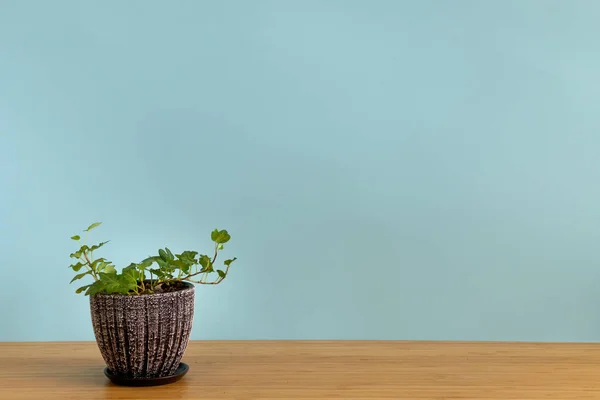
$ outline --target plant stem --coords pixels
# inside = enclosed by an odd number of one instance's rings
[[[188,282],[199,284],[216,285],[220,283],[224,280],[224,277],[218,276],[220,277],[216,280],[212,282],[207,282],[206,280],[208,277],[208,272],[205,272],[203,276],[199,281],[195,281],[188,278],[181,279],[183,280],[190,281]],[[225,271],[225,276],[227,276],[230,266],[231,265],[227,265],[227,267]]]
[[[204,282],[200,281],[188,280],[187,281],[192,283],[199,284],[215,285],[220,283],[223,279],[224,278],[220,278],[215,281],[211,282]]]
[[[215,264],[214,263],[216,260],[218,253],[218,246],[219,246],[216,242],[215,244],[215,252],[213,258],[211,262],[211,264]]]
[[[182,278],[181,277],[177,277],[181,280],[190,280],[188,279],[199,274],[204,273],[208,274],[208,272],[204,271],[201,270],[201,271],[189,274],[186,276]],[[215,252],[212,260],[210,261],[211,267],[215,265],[214,264],[217,258],[218,254],[218,244],[215,244]]]
[[[92,267],[90,259],[89,260],[88,256],[84,250],[83,255],[92,273],[93,278],[94,278],[97,282],[98,278],[95,272]]]

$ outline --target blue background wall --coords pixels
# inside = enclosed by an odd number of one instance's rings
[[[210,249],[209,231],[216,227],[229,229],[233,238],[224,255],[239,257],[230,276],[221,286],[199,288],[194,338],[223,339],[440,339],[589,341],[600,339],[600,101],[599,1],[324,1],[320,0],[274,1],[128,1],[0,0],[0,340],[92,340],[88,299],[74,294],[68,255],[74,249],[69,237],[96,220],[105,222],[94,234],[96,240],[112,239],[102,254],[122,266],[156,251],[158,247]]]

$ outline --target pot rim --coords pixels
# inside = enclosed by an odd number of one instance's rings
[[[170,292],[157,293],[136,295],[135,294],[131,295],[116,293],[107,294],[103,293],[99,293],[89,296],[92,298],[99,296],[103,297],[124,298],[130,298],[134,299],[139,298],[150,298],[157,297],[174,296],[179,294],[183,294],[195,291],[195,285],[189,282],[182,281],[185,287],[183,289]]]

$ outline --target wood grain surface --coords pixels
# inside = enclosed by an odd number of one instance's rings
[[[550,399],[600,399],[600,344],[544,344],[510,343],[344,341],[223,341],[219,342],[191,342],[182,360],[190,365],[190,372],[180,382],[166,386],[150,388],[130,388],[113,386],[103,375],[103,363],[95,342],[29,343],[0,343],[0,400],[37,399],[45,400],[142,399],[302,399],[306,400],[323,399],[513,399],[517,400]]]

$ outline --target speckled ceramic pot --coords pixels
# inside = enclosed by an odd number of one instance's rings
[[[173,375],[177,369],[188,343],[193,321],[194,307],[194,285],[187,283],[183,290],[165,293],[132,296],[115,294],[107,295],[101,294],[90,296],[92,322],[97,344],[109,370],[114,374],[135,378],[155,378]]]

